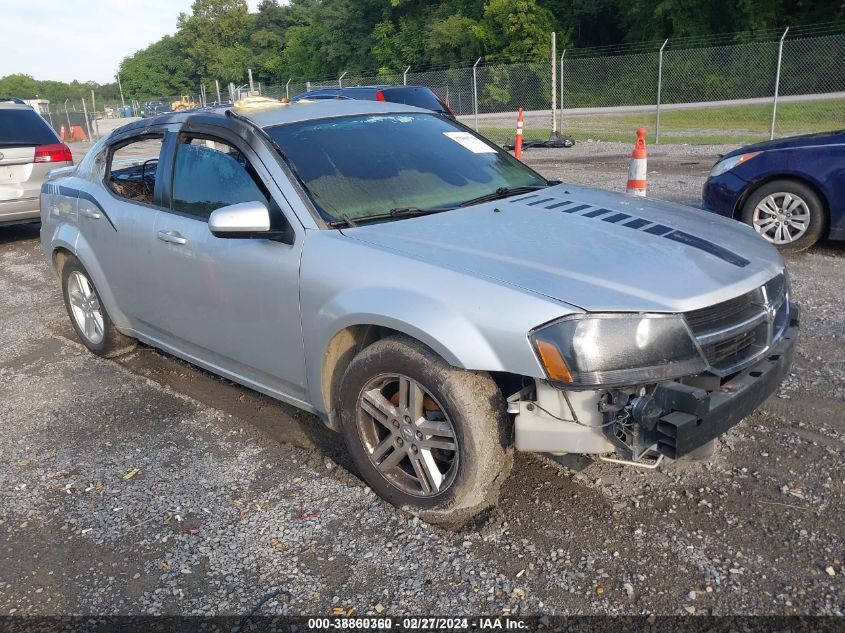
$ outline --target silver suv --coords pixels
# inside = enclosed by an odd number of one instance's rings
[[[108,357],[130,348],[135,338],[312,413],[341,434],[358,471],[379,495],[433,522],[459,523],[495,502],[516,450],[557,454],[580,453],[642,466],[700,451],[761,404],[788,373],[797,332],[797,315],[781,256],[749,227],[675,204],[564,184],[553,184],[459,123],[414,107],[391,103],[325,100],[284,105],[258,101],[229,109],[165,115],[130,124],[97,144],[74,171],[47,182],[43,188],[42,241],[45,256],[60,282],[70,319],[81,341],[93,352]]]
[[[50,170],[73,165],[71,150],[62,142],[47,122],[29,106],[10,101],[0,103],[0,225],[28,222],[37,222],[39,218],[39,195],[43,181]]]

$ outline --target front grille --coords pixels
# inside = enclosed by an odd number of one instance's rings
[[[705,332],[722,329],[736,323],[741,322],[759,312],[760,306],[763,302],[762,294],[759,288],[754,291],[733,299],[702,309],[686,313],[686,318],[691,328],[696,336],[700,332]]]
[[[702,345],[702,349],[709,363],[718,369],[725,369],[741,363],[747,358],[753,358],[768,346],[768,328],[765,322],[751,329],[743,331],[735,336],[707,345]]]
[[[738,371],[762,354],[783,334],[788,316],[787,283],[782,273],[755,290],[712,306],[689,312],[684,315],[712,371],[722,376]]]

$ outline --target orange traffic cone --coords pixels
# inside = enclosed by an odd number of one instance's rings
[[[70,137],[72,141],[88,141],[87,137],[81,126],[73,125],[70,131]]]
[[[63,123],[60,127],[60,140],[63,142],[67,141],[66,140],[66,129]]]
[[[521,160],[523,137],[524,118],[523,113],[523,108],[519,107],[516,128],[514,148],[514,154],[517,160]]]
[[[637,138],[631,157],[629,164],[628,177],[626,191],[630,194],[641,196],[645,196],[647,188],[647,164],[646,129],[641,128],[636,131]]]

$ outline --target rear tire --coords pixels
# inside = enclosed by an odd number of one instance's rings
[[[99,356],[110,358],[132,350],[136,344],[135,340],[118,332],[110,318],[87,271],[75,257],[69,256],[64,262],[61,273],[63,298],[72,325],[80,341],[93,353]]]
[[[811,188],[801,182],[783,179],[767,183],[753,191],[742,207],[741,219],[782,252],[799,252],[812,246],[824,236],[826,230],[827,218],[823,202]]]
[[[424,345],[403,335],[380,340],[360,352],[345,371],[340,390],[341,425],[347,448],[362,477],[379,496],[428,522],[453,527],[459,526],[498,501],[498,492],[512,465],[512,456],[507,449],[510,437],[506,404],[497,386],[488,374],[455,369]]]

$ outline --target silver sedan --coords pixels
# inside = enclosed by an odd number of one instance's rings
[[[274,102],[256,99],[225,109],[164,115],[128,125],[97,144],[73,172],[57,174],[42,190],[42,242],[46,259],[56,272],[73,325],[84,346],[105,357],[121,353],[138,340],[313,413],[342,436],[360,475],[385,499],[432,522],[458,524],[494,503],[517,450],[556,454],[581,453],[638,467],[709,451],[714,441],[773,392],[789,369],[798,321],[782,259],[748,226],[665,202],[550,182],[457,121],[409,106],[365,101]]]

